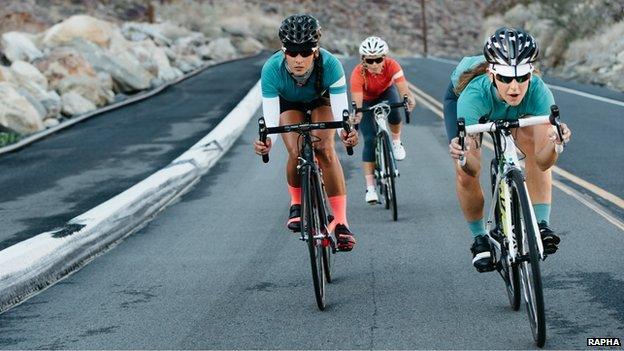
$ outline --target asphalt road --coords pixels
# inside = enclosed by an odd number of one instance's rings
[[[135,184],[169,163],[205,135],[221,121],[259,79],[259,71],[267,55],[212,67],[200,74],[169,88],[165,92],[123,108],[107,112],[71,127],[13,153],[0,155],[0,182],[2,189],[0,197],[0,215],[3,230],[0,234],[0,250],[48,230],[62,226],[70,219],[96,206]]]
[[[453,171],[440,118],[421,106],[413,114],[413,123],[403,129],[408,158],[399,164],[401,175],[398,186],[399,222],[392,222],[388,210],[364,203],[364,182],[360,169],[359,146],[352,158],[339,150],[348,185],[350,222],[359,242],[354,252],[338,254],[334,262],[335,282],[328,287],[328,309],[322,313],[316,309],[305,244],[284,229],[289,202],[284,180],[285,151],[280,143],[275,147],[267,166],[251,150],[251,142],[257,135],[256,125],[250,124],[234,146],[190,193],[158,216],[150,224],[70,277],[0,316],[0,348],[181,349],[534,349],[525,310],[514,312],[509,308],[503,282],[495,273],[479,274],[471,267],[468,247],[472,241],[455,199]],[[558,189],[553,189],[553,224],[563,237],[560,251],[542,264],[546,307],[547,349],[585,349],[587,337],[624,336],[624,273],[621,269],[624,264],[624,233],[595,212]],[[448,82],[445,67],[413,59],[403,60],[408,78],[420,88],[441,93]],[[580,126],[562,160],[573,160],[566,169],[573,173],[585,166],[584,150],[572,149],[588,137]],[[574,128],[583,118],[556,96]],[[599,140],[606,140],[623,125],[615,119]],[[617,178],[606,176],[602,187],[618,187]],[[618,171],[614,160],[607,172]],[[585,179],[598,183],[598,177]]]

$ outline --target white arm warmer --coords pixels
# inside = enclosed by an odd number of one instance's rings
[[[269,98],[264,98],[263,96],[262,100],[263,116],[265,118],[265,122],[267,127],[278,127],[279,123],[280,110],[279,97]]]

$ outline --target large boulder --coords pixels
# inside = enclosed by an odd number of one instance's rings
[[[178,56],[172,63],[174,67],[185,73],[192,71],[202,66],[203,62],[198,56],[194,55],[186,55],[182,56]]]
[[[43,56],[43,54],[35,45],[27,34],[13,31],[13,32],[2,33],[1,42],[5,56],[12,62],[20,60],[30,62]]]
[[[14,78],[10,68],[3,66],[0,65],[0,82],[8,82],[10,83],[14,81]]]
[[[12,82],[17,86],[27,92],[31,96],[39,102],[33,105],[38,106],[39,104],[45,107],[46,113],[42,116],[45,118],[57,116],[60,110],[60,97],[53,91],[48,91],[49,88],[47,79],[35,66],[23,61],[15,61],[11,66],[12,78],[13,76]]]
[[[79,115],[90,112],[95,110],[96,108],[95,104],[76,92],[71,91],[67,93],[62,95],[61,97],[63,105],[62,109],[62,113],[69,116]]]
[[[234,58],[237,56],[236,48],[232,44],[229,38],[219,38],[210,42],[207,49],[209,53],[211,59],[222,61]]]
[[[48,80],[49,86],[55,89],[59,82],[69,76],[80,75],[84,75],[94,77],[96,76],[96,72],[91,65],[78,50],[67,47],[60,47],[52,50],[46,57],[39,60],[35,63],[36,67],[41,71]]]
[[[59,82],[56,88],[60,95],[64,95],[70,92],[74,92],[77,93],[99,107],[104,106],[114,101],[114,93],[110,90],[107,89],[97,77],[93,77],[86,75],[73,75],[65,78]]]
[[[143,41],[134,43],[130,48],[130,50],[140,62],[142,66],[159,80],[164,82],[173,80],[182,75],[182,73],[179,69],[172,67],[165,51],[164,48],[156,46],[152,40],[145,40]]]
[[[131,41],[143,41],[147,39],[152,39],[158,46],[171,46],[178,40],[189,36],[193,33],[187,29],[168,22],[154,24],[150,23],[128,22],[123,24],[121,31],[125,38]]]
[[[109,73],[113,79],[115,91],[125,93],[131,93],[149,88],[151,79],[155,77],[142,67],[139,61],[126,49],[120,49],[114,52],[105,50],[83,39],[75,39],[65,45],[76,49],[82,53],[82,54],[95,70]]]
[[[46,91],[48,87],[48,82],[45,76],[34,66],[27,62],[23,61],[14,61],[11,66],[11,70],[15,79],[15,82],[29,90],[41,90]]]
[[[10,83],[4,82],[0,82],[0,125],[21,134],[30,134],[42,130],[44,127],[42,121],[38,112],[28,101],[24,96],[20,95]]]
[[[265,47],[259,41],[252,37],[241,37],[239,38],[233,38],[232,43],[237,50],[239,52],[244,55],[250,55],[256,53],[260,51]]]
[[[37,100],[34,96],[30,94],[30,92],[25,89],[21,87],[18,87],[17,90],[18,93],[27,99],[27,100],[35,109],[38,113],[40,121],[41,120],[42,120],[46,117],[47,113],[47,111],[43,104]]]
[[[111,23],[86,15],[76,15],[69,18],[64,21],[53,26],[46,31],[42,40],[43,45],[47,47],[56,47],[67,43],[77,38],[81,38],[89,41],[103,48],[107,48],[111,46],[112,42],[120,37],[121,33],[115,33],[119,30]]]
[[[174,41],[161,33],[156,25],[147,23],[128,22],[123,24],[121,31],[125,38],[131,41],[142,41],[150,39],[157,43],[161,46],[170,46]]]

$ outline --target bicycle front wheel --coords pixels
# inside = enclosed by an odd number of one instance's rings
[[[540,268],[540,257],[534,223],[531,214],[531,205],[524,179],[520,171],[512,170],[509,174],[511,182],[512,210],[512,223],[516,237],[520,259],[519,271],[522,290],[522,294],[530,323],[532,334],[537,346],[541,347],[545,344],[546,332],[543,291]]]
[[[391,210],[393,220],[397,222],[398,216],[397,202],[396,195],[396,187],[395,183],[396,179],[396,173],[394,167],[394,163],[393,156],[392,152],[390,148],[390,140],[387,133],[383,133],[383,137],[382,139],[384,152],[385,162],[386,186],[386,208]]]
[[[509,252],[506,245],[513,244],[514,237],[519,237],[513,233],[506,233],[504,228],[500,203],[501,201],[500,194],[494,194],[495,186],[498,170],[498,166],[496,158],[491,161],[490,168],[491,190],[493,195],[495,195],[494,214],[494,222],[495,226],[493,230],[495,239],[499,242],[501,249],[496,258],[500,266],[499,272],[505,284],[508,300],[513,311],[518,311],[520,306],[520,300],[521,296],[518,265],[509,261]],[[509,209],[502,209],[509,212]]]
[[[303,172],[302,192],[303,196],[302,201],[302,226],[307,242],[310,256],[311,270],[317,306],[321,311],[325,309],[325,282],[326,280],[324,272],[322,239],[314,238],[321,233],[321,230],[317,195],[319,186],[316,176],[309,170]]]

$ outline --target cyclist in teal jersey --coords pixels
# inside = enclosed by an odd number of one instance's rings
[[[479,181],[481,166],[481,135],[470,135],[466,152],[459,146],[457,135],[457,116],[464,117],[467,125],[478,123],[480,118],[514,120],[526,115],[548,115],[554,100],[552,93],[540,77],[534,73],[534,64],[539,53],[538,44],[532,36],[520,29],[500,28],[485,43],[483,56],[468,57],[463,59],[452,74],[449,89],[445,97],[444,116],[451,157],[455,159],[465,155],[467,162],[463,167],[456,164],[456,188],[460,206],[474,238],[471,248],[474,266],[480,271],[491,270],[490,245],[486,235],[483,219],[484,197]],[[549,227],[552,188],[551,169],[558,157],[554,145],[562,143],[551,125],[537,125],[516,130],[514,137],[525,156],[525,166],[528,189],[544,245],[545,252],[551,254],[557,250],[560,239]],[[562,122],[563,139],[567,142],[571,135],[570,129]]]
[[[338,59],[326,50],[319,47],[321,28],[319,22],[312,16],[305,14],[297,14],[286,18],[282,23],[279,30],[279,36],[283,46],[281,50],[272,55],[264,65],[261,72],[262,105],[267,127],[295,124],[304,122],[305,111],[310,110],[312,122],[331,121],[341,121],[343,111],[349,108],[346,90],[346,82],[342,65]],[[318,163],[323,171],[323,178],[334,219],[328,228],[336,234],[338,248],[342,251],[351,251],[355,244],[354,234],[349,230],[346,213],[346,187],[342,168],[335,151],[333,130],[317,130],[312,133],[320,139],[314,143]],[[288,188],[291,199],[291,205],[287,227],[296,232],[301,231],[301,186],[297,171],[299,144],[297,132],[281,134],[288,153],[288,159],[286,167]],[[357,134],[354,130],[349,133],[341,129],[337,131],[345,146],[355,146],[359,140]],[[254,143],[254,149],[257,154],[267,154],[272,146],[271,138],[267,138],[266,144],[257,139]]]

